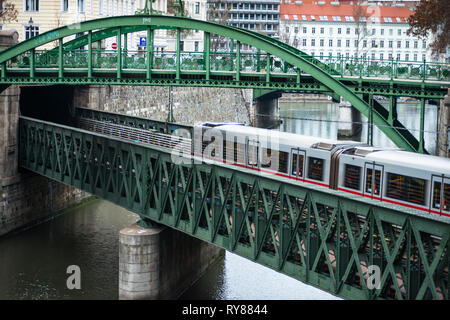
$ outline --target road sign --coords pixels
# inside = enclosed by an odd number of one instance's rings
[[[112,43],[112,49],[117,49],[117,43]]]
[[[146,46],[147,37],[140,37],[139,40],[139,46]]]

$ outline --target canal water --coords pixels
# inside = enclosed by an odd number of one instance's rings
[[[96,200],[73,209],[43,224],[10,236],[0,238],[0,299],[118,299],[118,242],[119,230],[137,221],[138,216],[103,200]],[[182,295],[181,299],[297,299],[339,299],[334,296],[281,274],[231,253],[227,252],[225,256],[212,266],[201,279]],[[281,103],[280,112],[283,122],[280,130],[335,139],[337,134],[338,105],[329,102]],[[404,118],[406,127],[418,128],[419,106],[408,104],[399,106],[399,114]],[[81,273],[81,290],[69,290],[66,285],[68,277],[67,268],[72,265],[79,266]],[[436,106],[426,106],[426,130],[433,131],[436,123]],[[375,130],[374,143],[389,146],[390,144],[381,132]],[[427,149],[434,150],[434,133],[425,134]],[[368,126],[363,126],[363,139]]]

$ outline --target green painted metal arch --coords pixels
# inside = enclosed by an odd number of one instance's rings
[[[0,53],[0,64],[20,54],[53,41],[79,33],[89,31],[112,28],[123,28],[141,26],[163,26],[171,28],[194,29],[220,35],[252,46],[279,58],[307,73],[353,105],[359,111],[368,118],[370,107],[366,102],[338,80],[332,77],[329,73],[313,63],[309,58],[296,52],[285,44],[270,38],[259,35],[253,32],[215,23],[182,17],[168,16],[144,16],[130,16],[112,17],[87,21],[55,29],[23,42]],[[417,148],[396,129],[390,126],[386,119],[374,109],[373,114],[373,123],[393,141],[399,147],[409,151],[417,151]]]

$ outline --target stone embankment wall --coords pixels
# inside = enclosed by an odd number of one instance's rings
[[[211,88],[197,87],[173,87],[139,86],[90,86],[88,87],[75,87],[75,106],[84,107],[113,112],[121,113],[164,121],[168,119],[170,100],[172,100],[172,106],[174,121],[184,124],[192,124],[205,121],[229,121],[249,124],[252,117],[252,90],[244,89]]]

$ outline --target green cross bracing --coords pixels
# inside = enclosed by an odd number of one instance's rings
[[[448,223],[437,217],[426,217],[412,210],[408,212],[393,205],[381,203],[321,187],[309,185],[278,177],[274,178],[258,174],[251,170],[218,163],[197,163],[188,156],[184,162],[174,162],[171,150],[127,141],[72,127],[21,117],[19,121],[19,160],[20,166],[55,180],[75,187],[112,202],[136,213],[142,218],[166,225],[218,246],[341,297],[355,299],[449,299],[448,273],[449,263],[450,229]],[[174,129],[156,121],[106,114],[103,120],[168,132]],[[90,113],[85,109],[79,109],[77,114],[101,120],[98,112]],[[373,265],[380,269],[379,286],[371,280]]]
[[[346,99],[360,112],[367,117],[398,146],[406,150],[426,153],[422,129],[418,140],[397,120],[396,97],[407,96],[421,99],[423,107],[426,99],[441,100],[444,96],[450,83],[449,64],[365,59],[331,58],[325,63],[279,41],[255,32],[224,25],[182,17],[155,15],[138,15],[107,18],[87,21],[55,29],[23,42],[0,53],[1,76],[0,85],[4,87],[13,84],[69,84],[73,85],[90,84],[132,85],[188,86],[224,87],[323,93]],[[151,44],[143,51],[133,52],[121,47],[127,40],[126,34],[139,31],[146,31],[149,44],[153,43],[154,30],[159,28],[172,29],[190,29],[203,31],[206,39],[204,52],[180,52],[179,35],[175,52],[155,53]],[[236,42],[236,49],[232,52],[210,52],[209,47],[210,34],[217,34]],[[109,37],[116,37],[118,49],[111,51],[92,48],[93,44]],[[391,105],[387,108],[376,102],[371,103],[375,94],[389,97]],[[53,50],[38,50],[39,46],[56,41],[59,46]],[[245,53],[240,50],[241,44],[249,44],[257,53]],[[64,38],[86,32],[85,36],[64,43]],[[423,130],[424,116],[420,123]],[[87,50],[78,49],[87,45]]]

